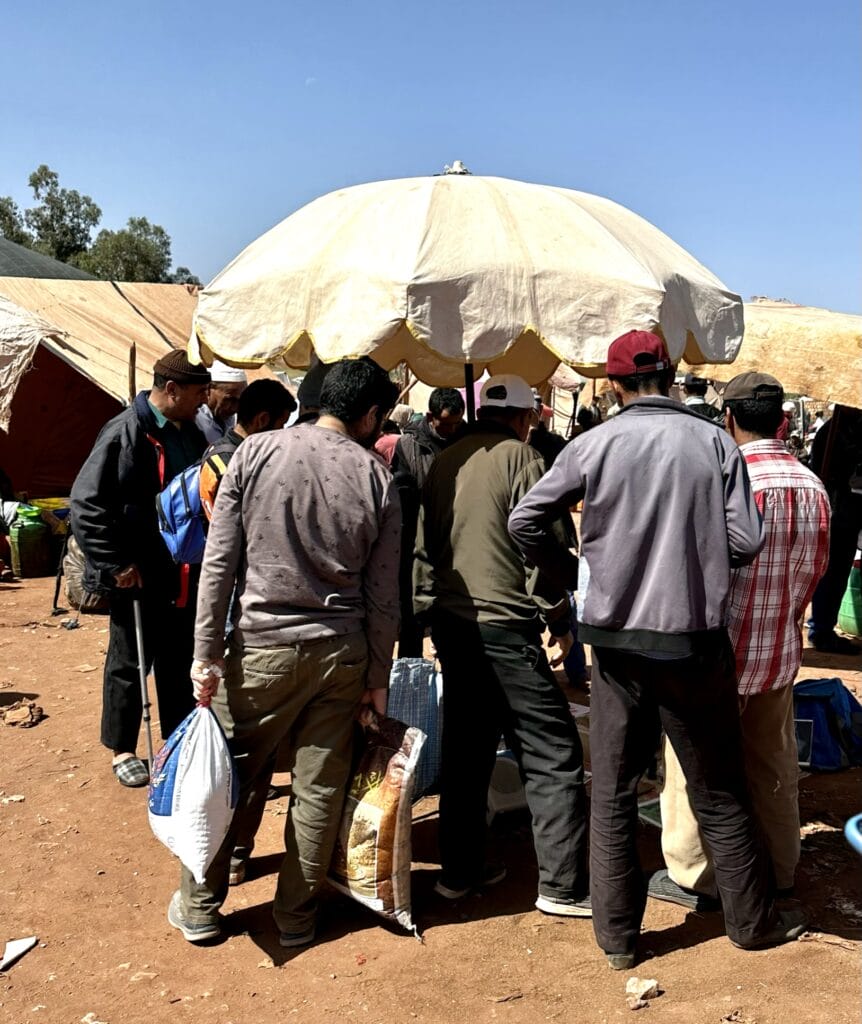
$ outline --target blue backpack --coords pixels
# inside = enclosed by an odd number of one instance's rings
[[[170,482],[155,498],[160,532],[174,561],[180,564],[199,564],[203,560],[207,531],[207,520],[202,506],[200,492],[200,481],[201,463],[196,463],[174,477]]]

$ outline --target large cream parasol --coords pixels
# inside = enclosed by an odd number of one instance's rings
[[[698,373],[724,380],[740,372],[755,370],[771,373],[781,381],[787,391],[808,395],[821,400],[862,408],[862,316],[834,312],[821,308],[801,306],[781,301],[757,300],[745,304],[745,342],[731,371],[715,365],[697,366]]]
[[[659,329],[675,360],[684,354],[692,362],[724,363],[734,360],[743,335],[742,301],[681,247],[642,218],[610,200],[581,192],[500,178],[468,175],[463,173],[375,182],[332,192],[304,206],[244,249],[200,294],[190,355],[248,366],[307,367],[314,353],[324,362],[370,354],[388,370],[403,361],[427,384],[455,386],[483,372],[517,372],[533,384],[546,380],[561,361],[590,376],[602,376],[608,342],[628,329]]]

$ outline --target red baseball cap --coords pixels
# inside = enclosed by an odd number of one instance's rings
[[[606,368],[608,376],[623,377],[669,369],[672,364],[664,340],[657,335],[650,332],[633,330],[615,339],[609,346],[606,363]]]

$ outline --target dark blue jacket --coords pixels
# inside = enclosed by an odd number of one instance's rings
[[[140,392],[132,405],[110,420],[102,429],[71,490],[72,531],[87,560],[84,582],[85,588],[94,592],[107,592],[114,588],[113,575],[130,564],[137,564],[145,583],[179,588],[179,575],[159,532],[155,501],[157,494],[169,482],[164,475],[164,430],[177,430],[171,423],[159,429],[148,400],[149,392]],[[188,433],[199,459],[208,445],[204,436],[191,422],[180,427]]]

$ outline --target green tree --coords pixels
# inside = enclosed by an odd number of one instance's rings
[[[107,280],[138,282],[170,282],[171,248],[170,238],[162,226],[151,224],[146,217],[130,217],[125,228],[115,231],[103,229],[99,233],[89,251],[81,255],[76,262],[79,266],[98,277]]]
[[[15,202],[9,197],[0,197],[0,236],[18,244],[28,246],[32,245],[32,238],[26,228],[23,215]]]
[[[59,175],[43,163],[28,178],[38,204],[24,213],[25,223],[34,236],[33,247],[47,255],[63,262],[72,262],[74,258],[89,249],[91,233],[101,218],[101,211],[92,198],[77,191],[59,187]]]
[[[102,279],[119,281],[200,284],[200,280],[185,266],[171,271],[171,238],[162,226],[150,223],[146,217],[130,217],[125,228],[115,231],[102,228],[93,242],[91,236],[101,217],[101,210],[91,197],[60,186],[58,173],[42,163],[28,178],[38,204],[22,212],[11,197],[0,197],[0,236],[37,250],[55,259],[77,266]]]
[[[199,278],[195,275],[187,268],[179,265],[169,277],[169,282],[174,283],[196,285],[200,286],[202,283]]]

